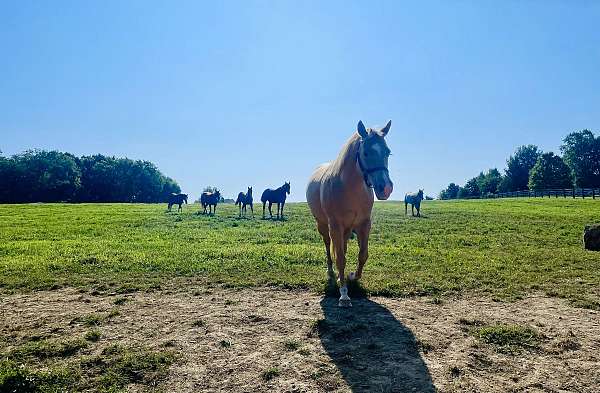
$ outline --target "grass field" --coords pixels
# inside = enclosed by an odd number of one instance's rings
[[[0,315],[9,317],[0,318],[0,391],[39,392],[80,391],[120,392],[125,391],[337,392],[406,391],[432,392],[493,391],[596,391],[598,384],[598,311],[600,304],[600,254],[583,250],[581,242],[583,226],[600,217],[600,201],[552,199],[510,199],[477,201],[425,202],[422,218],[407,217],[400,203],[378,203],[375,207],[369,259],[361,289],[374,296],[354,299],[352,309],[339,309],[336,298],[321,296],[328,289],[323,245],[305,203],[287,205],[287,220],[238,219],[235,206],[221,204],[215,217],[199,215],[197,205],[186,206],[183,213],[165,212],[165,205],[117,204],[41,204],[0,206]],[[349,249],[350,270],[356,264],[357,246],[353,241]]]
[[[198,215],[198,205],[186,205],[183,213],[167,213],[164,205],[122,204],[56,204],[0,205],[0,285],[6,292],[76,286],[126,292],[156,287],[174,277],[190,277],[234,287],[273,286],[324,291],[326,287],[324,249],[306,204],[286,204],[287,221],[237,218],[237,207],[230,205],[220,205],[215,217]],[[404,216],[404,204],[387,202],[375,204],[369,257],[362,284],[369,294],[389,296],[429,295],[436,296],[460,293],[485,293],[501,299],[516,299],[532,292],[567,298],[576,306],[599,309],[600,303],[600,254],[584,251],[581,243],[582,231],[585,224],[597,221],[600,216],[600,202],[591,200],[549,199],[506,199],[480,201],[424,202],[422,219]],[[357,247],[353,241],[349,251],[350,268],[355,266]]]

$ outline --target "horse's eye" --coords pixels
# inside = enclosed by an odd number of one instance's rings
[[[366,152],[364,154],[366,158],[368,155],[368,153]]]

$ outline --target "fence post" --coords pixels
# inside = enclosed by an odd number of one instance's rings
[[[572,191],[572,196],[574,200],[575,198],[575,188],[573,188]]]
[[[581,189],[582,199],[585,199],[585,188],[583,188]]]
[[[592,198],[595,199],[595,190],[596,189],[592,188]]]

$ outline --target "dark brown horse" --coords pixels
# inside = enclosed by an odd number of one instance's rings
[[[216,207],[220,200],[221,195],[219,189],[214,192],[203,192],[201,195],[201,204],[204,210],[202,214],[207,214],[207,205],[208,207],[208,214],[216,214]]]
[[[239,205],[239,217],[241,217],[243,212],[245,217],[247,208],[248,204],[249,205],[251,209],[252,215],[253,217],[253,204],[252,187],[248,187],[247,193],[245,194],[242,192],[239,193],[237,199],[235,203],[235,205]]]
[[[178,205],[178,211],[182,211],[182,205],[183,203],[187,204],[188,195],[186,194],[179,194],[171,193],[173,194],[169,195],[168,202],[168,211],[171,211],[172,206],[176,204]]]
[[[308,204],[317,222],[318,231],[322,235],[326,249],[328,272],[331,277],[334,275],[330,250],[332,246],[336,263],[341,296],[338,305],[347,307],[351,305],[347,287],[345,273],[347,244],[353,231],[357,234],[359,246],[358,263],[356,273],[349,273],[348,280],[360,279],[368,256],[368,241],[371,228],[371,212],[374,201],[373,190],[379,200],[387,200],[394,189],[388,170],[388,158],[391,152],[384,139],[391,127],[391,120],[386,126],[378,130],[365,128],[362,122],[358,123],[357,131],[346,143],[335,161],[322,165],[316,169],[309,181],[306,194]]]
[[[271,208],[273,203],[277,203],[277,212],[276,219],[283,219],[283,210],[285,203],[287,194],[290,194],[290,183],[285,181],[284,185],[274,190],[272,189],[266,189],[263,193],[261,197],[261,201],[263,204],[263,220],[265,217],[265,206],[267,202],[269,203],[268,208],[269,208],[270,218],[272,218],[272,212]]]

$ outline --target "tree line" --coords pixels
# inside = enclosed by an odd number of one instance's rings
[[[180,192],[180,187],[174,180],[162,174],[152,162],[100,155],[78,157],[72,154],[56,151],[31,150],[5,158],[0,153],[0,203],[59,202],[142,202],[147,203],[167,201],[168,195]]]
[[[478,198],[501,192],[507,192],[529,190],[559,189],[572,188],[600,188],[600,136],[596,137],[590,130],[584,130],[570,133],[564,138],[560,149],[562,156],[556,154],[552,152],[544,152],[534,145],[525,145],[518,147],[514,153],[506,161],[506,167],[503,174],[496,168],[480,172],[478,176],[471,178],[462,187],[452,182],[439,195],[440,199],[447,199]]]

